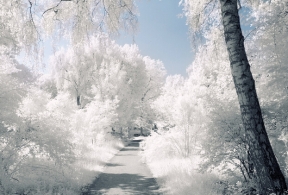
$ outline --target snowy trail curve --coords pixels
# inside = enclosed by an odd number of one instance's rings
[[[158,186],[150,171],[146,165],[141,162],[141,158],[138,153],[140,152],[139,143],[143,140],[133,140],[130,144],[119,151],[106,166],[107,166],[103,173],[98,177],[90,187],[90,194],[93,195],[139,195],[156,195],[161,194]]]

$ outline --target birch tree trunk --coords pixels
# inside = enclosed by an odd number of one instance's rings
[[[229,56],[231,71],[237,94],[241,112],[243,125],[245,126],[247,141],[249,145],[251,155],[251,159],[255,168],[259,184],[260,194],[267,195],[273,192],[277,194],[284,194],[284,191],[287,189],[284,177],[281,171],[272,149],[264,124],[260,107],[255,87],[255,82],[251,72],[244,45],[244,38],[241,31],[240,22],[237,5],[237,0],[220,0],[222,19],[226,44]]]

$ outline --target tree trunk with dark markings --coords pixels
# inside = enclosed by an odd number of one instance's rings
[[[271,193],[284,194],[284,192],[287,188],[284,177],[281,171],[272,149],[264,124],[260,107],[255,87],[255,82],[251,72],[244,45],[244,38],[241,30],[237,4],[237,0],[220,0],[221,8],[222,20],[224,28],[225,41],[226,43],[229,56],[231,71],[237,94],[241,112],[243,125],[244,125],[246,133],[246,137],[250,150],[251,159],[255,168],[259,186],[260,194],[267,195]]]

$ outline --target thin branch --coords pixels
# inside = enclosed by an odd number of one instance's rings
[[[30,5],[29,10],[30,20],[37,33],[39,40],[42,41],[40,37],[41,37],[40,34],[37,29],[34,21],[32,11],[33,3],[29,0],[28,1]]]
[[[53,10],[56,14],[58,10],[55,10],[55,8],[56,8],[64,1],[73,1],[71,0],[60,0],[57,4],[57,5],[48,9],[43,12],[42,17],[45,16],[43,15],[50,11]]]
[[[248,33],[244,38],[244,42],[248,36],[254,31],[257,29],[256,27]]]

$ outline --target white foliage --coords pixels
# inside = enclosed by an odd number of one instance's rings
[[[165,133],[164,131],[160,131],[160,134],[154,133],[149,137],[145,141],[145,145],[142,146],[144,150],[143,157],[146,162],[151,170],[153,174],[153,176],[157,178],[157,182],[163,187],[165,194],[207,194],[221,194],[221,186],[217,186],[216,182],[218,179],[216,175],[209,173],[201,173],[197,172],[197,169],[199,161],[200,160],[198,155],[194,155],[187,158],[183,158],[179,152],[182,153],[181,149],[178,144],[181,143],[181,139],[179,139],[179,132],[175,131],[170,131]]]
[[[117,110],[118,118],[117,126],[130,126],[132,121],[136,119],[140,112],[136,108],[147,107],[145,112],[149,112],[149,102],[155,99],[160,93],[160,87],[162,84],[165,73],[162,62],[140,55],[137,45],[130,45],[118,46],[115,42],[110,40],[106,34],[100,34],[90,37],[90,42],[80,43],[67,50],[62,49],[56,53],[51,62],[53,66],[53,77],[56,82],[57,89],[67,91],[75,97],[81,96],[81,106],[83,107],[95,97],[102,101],[109,100],[113,101],[119,99]],[[145,107],[142,106],[144,101]]]
[[[192,32],[196,33],[194,32],[202,31],[205,33],[209,33],[210,28],[216,26],[218,26],[220,22],[219,7],[219,2],[215,0],[183,0],[179,3],[183,6],[183,10],[187,19],[187,23],[189,26]]]

